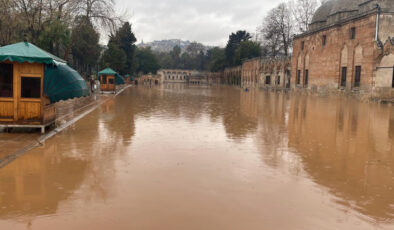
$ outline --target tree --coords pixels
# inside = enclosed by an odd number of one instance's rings
[[[242,41],[239,46],[235,52],[234,59],[234,63],[237,65],[241,65],[243,60],[258,57],[262,56],[261,55],[261,48],[259,43],[251,41]]]
[[[162,68],[167,69],[173,68],[173,61],[171,56],[170,53],[164,52],[155,52],[154,55],[156,56],[156,60],[157,58],[159,64]]]
[[[176,69],[180,67],[181,63],[180,61],[181,49],[179,46],[175,46],[171,52],[170,51],[170,55],[171,57],[173,62],[172,64],[172,68]]]
[[[276,8],[272,9],[264,19],[263,24],[260,30],[262,37],[262,42],[264,54],[268,56],[273,56],[273,57],[282,55],[289,56],[292,43],[293,25],[293,21],[291,17],[291,13],[289,7],[284,3],[280,3]]]
[[[71,46],[74,64],[73,65],[80,73],[90,75],[92,69],[97,63],[100,53],[101,49],[99,45],[99,34],[95,30],[93,26],[89,20],[88,21],[86,17],[82,17],[77,19],[76,25],[72,32],[72,46]]]
[[[10,0],[0,0],[0,32],[1,30],[0,37],[0,46],[8,45],[9,44],[18,40],[18,36],[22,38],[22,31],[24,27],[24,26],[21,22],[20,17],[17,16],[17,8],[14,1]]]
[[[93,24],[104,29],[109,29],[111,32],[115,31],[118,25],[122,20],[116,16],[114,8],[115,8],[115,4],[114,0],[79,0],[78,8],[79,10],[78,14],[84,16],[90,20]]]
[[[135,50],[136,48],[135,43],[137,40],[133,32],[132,33],[131,25],[128,21],[127,23],[122,24],[124,25],[118,29],[112,39],[113,41],[117,43],[118,47],[123,50],[126,56],[126,62],[124,68],[119,70],[121,74],[125,74],[134,72],[133,71],[133,63],[135,64],[134,60],[135,56]]]
[[[196,57],[201,53],[199,52],[204,51],[204,47],[201,43],[193,42],[186,48],[186,52],[192,57]]]
[[[112,38],[111,37],[108,43],[108,48],[104,53],[100,64],[102,69],[103,68],[109,67],[120,73],[125,68],[127,60],[127,56],[124,51],[120,48],[116,41]]]
[[[225,50],[221,48],[216,47],[214,48],[209,50],[208,52],[208,56],[210,60],[208,66],[209,70],[212,72],[216,72],[224,70],[226,68],[227,64],[225,52]]]
[[[236,50],[239,46],[241,42],[246,41],[248,41],[251,37],[250,33],[249,33],[245,31],[237,31],[236,33],[232,33],[229,37],[225,50],[225,52],[227,63],[229,66],[233,66],[235,65],[234,60],[234,55]]]
[[[309,26],[312,21],[313,16],[320,4],[317,0],[292,0],[290,3],[291,12],[295,20],[295,32],[299,33],[303,33],[307,31]],[[322,3],[326,1],[321,1]]]
[[[150,73],[156,74],[157,72],[160,68],[160,66],[157,60],[155,55],[152,52],[150,48],[138,48],[136,54],[136,55],[138,62],[138,72],[141,73],[147,74]]]
[[[44,30],[40,35],[38,39],[38,45],[45,50],[46,50],[55,55],[60,57],[64,57],[65,55],[66,50],[69,45],[71,41],[71,32],[67,25],[65,23],[58,19],[55,20],[50,22],[50,23]]]

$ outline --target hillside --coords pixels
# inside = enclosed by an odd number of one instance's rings
[[[152,41],[154,42],[145,43],[141,43],[136,46],[141,47],[152,47],[150,48],[154,51],[161,52],[168,52],[172,51],[175,46],[179,46],[180,47],[182,52],[185,52],[187,47],[193,42],[188,41],[184,41],[179,39],[169,39],[171,40]],[[205,46],[204,45],[205,51],[213,47]]]

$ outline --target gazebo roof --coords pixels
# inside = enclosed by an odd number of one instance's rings
[[[26,62],[31,63],[53,64],[62,63],[66,63],[66,61],[49,53],[30,43],[26,42],[22,42],[14,44],[0,47],[0,61],[8,61],[22,63]]]
[[[115,75],[118,73],[116,72],[112,69],[111,68],[107,68],[103,70],[98,73],[98,75]]]

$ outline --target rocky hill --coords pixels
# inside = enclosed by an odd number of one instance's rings
[[[175,46],[179,46],[180,47],[182,52],[185,52],[187,47],[193,42],[188,41],[184,41],[179,39],[169,39],[171,40],[152,41],[154,42],[145,43],[141,42],[143,43],[138,44],[138,47],[152,47],[150,48],[154,51],[161,52],[168,52],[172,51]],[[212,47],[206,46],[203,47],[207,50],[211,48]]]

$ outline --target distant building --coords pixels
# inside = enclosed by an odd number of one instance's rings
[[[290,88],[291,66],[291,57],[273,58],[266,58],[260,57],[258,58],[251,59],[243,62],[242,67],[241,82],[243,87],[252,87],[275,89],[286,89]]]
[[[193,73],[197,71],[185,70],[168,69],[158,70],[158,75],[160,75],[163,83],[186,83]]]
[[[318,9],[307,32],[294,38],[292,63],[292,88],[299,89],[305,89],[317,92],[342,91],[379,98],[394,98],[394,0],[329,0]]]

